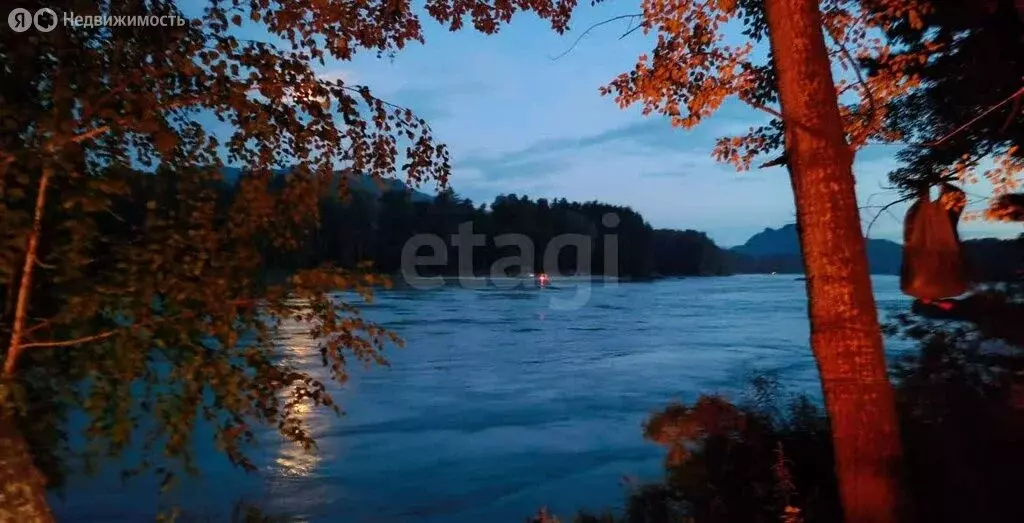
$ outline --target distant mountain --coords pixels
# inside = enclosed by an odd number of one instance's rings
[[[372,176],[363,174],[356,174],[349,170],[336,171],[334,176],[347,178],[348,186],[350,190],[374,195],[378,197],[386,192],[401,191],[409,192],[411,200],[415,202],[430,202],[435,197],[412,188],[398,178],[377,179]],[[235,167],[224,167],[221,172],[226,183],[233,184],[243,175],[243,169]],[[286,168],[272,171],[275,176],[285,176],[289,172]]]
[[[777,229],[767,228],[763,231],[754,235],[743,245],[732,248],[732,252],[738,255],[735,268],[737,272],[758,272],[802,273],[804,270],[796,224],[789,224]],[[870,271],[874,274],[899,274],[902,254],[902,248],[900,244],[888,240],[876,239],[869,239],[867,245]]]
[[[732,248],[734,252],[755,257],[771,257],[778,256],[799,255],[800,251],[799,238],[795,224],[788,224],[779,229],[766,228],[761,232],[752,236],[743,245]]]
[[[735,255],[732,263],[734,272],[747,273],[800,273],[804,271],[796,224],[790,224],[777,229],[767,228],[751,237],[747,242],[729,250]],[[987,238],[963,242],[964,255],[973,280],[1002,279],[1012,276],[1024,266],[1024,241]],[[902,244],[882,239],[867,239],[867,251],[870,270],[874,274],[899,274],[902,260]]]

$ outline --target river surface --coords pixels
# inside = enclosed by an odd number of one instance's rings
[[[319,441],[319,451],[312,456],[268,436],[267,444],[252,453],[260,466],[259,474],[247,475],[235,470],[201,437],[196,439],[204,475],[184,481],[173,494],[177,503],[201,521],[224,521],[234,502],[243,499],[303,522],[520,522],[543,505],[566,517],[581,507],[597,508],[617,506],[624,500],[623,478],[658,479],[664,451],[640,437],[644,417],[675,400],[693,401],[701,392],[739,396],[753,370],[776,372],[789,389],[821,396],[809,346],[804,283],[791,275],[682,279],[612,285],[557,282],[552,289],[462,288],[455,285],[433,290],[382,291],[364,314],[402,334],[407,348],[389,350],[390,368],[359,369],[346,387],[334,386],[334,395],[347,414],[339,418],[328,412],[310,412],[307,419]],[[156,481],[144,478],[122,485],[111,472],[93,478],[75,477],[64,499],[53,499],[61,521],[153,521]],[[873,277],[881,317],[909,306],[909,301],[899,293],[897,277]],[[304,346],[299,325],[288,330],[281,349],[298,364],[314,366],[319,359]],[[909,348],[889,342],[890,356]]]

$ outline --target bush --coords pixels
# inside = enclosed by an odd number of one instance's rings
[[[889,334],[917,340],[920,352],[899,362],[893,371],[904,449],[904,493],[909,509],[903,519],[916,522],[1024,521],[1024,504],[1017,500],[1020,471],[1024,470],[1024,352],[1019,344],[1024,325],[1005,321],[970,324],[935,323],[910,315],[901,315],[887,328]],[[824,411],[807,397],[786,395],[774,376],[754,376],[747,397],[736,405],[718,396],[702,396],[693,405],[673,404],[651,417],[644,427],[644,437],[667,448],[664,480],[632,489],[622,514],[597,516],[582,513],[573,520],[579,523],[615,523],[841,522],[828,421]],[[1019,289],[1003,292],[1002,301],[1020,308]]]

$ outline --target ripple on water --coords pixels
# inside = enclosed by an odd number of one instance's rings
[[[204,510],[218,506],[226,513],[237,498],[264,499],[272,509],[310,521],[477,523],[481,521],[520,521],[545,503],[565,515],[578,506],[602,507],[622,500],[622,476],[650,477],[660,474],[661,449],[642,440],[640,425],[647,414],[679,398],[690,401],[703,392],[738,393],[750,373],[759,369],[777,372],[782,382],[797,390],[820,394],[808,340],[803,282],[767,277],[746,276],[662,281],[648,284],[592,285],[588,301],[575,310],[553,308],[551,297],[570,299],[581,289],[465,289],[449,287],[426,291],[382,290],[364,311],[367,318],[399,331],[408,343],[406,350],[387,350],[391,368],[351,367],[351,380],[345,387],[329,386],[346,417],[315,411],[302,414],[320,442],[316,456],[309,456],[263,432],[266,443],[255,455],[265,473],[255,478],[230,469],[208,443],[196,451],[207,472],[202,482],[184,485],[188,502]],[[53,501],[60,521],[118,521],[110,507],[146,504],[154,500],[147,482],[119,487],[114,477],[77,482],[64,501]],[[282,358],[320,373],[317,355],[301,342],[302,328],[289,325]],[[881,313],[902,306],[896,277],[874,278]],[[145,519],[145,515],[124,510],[129,520]],[[907,346],[889,343],[893,355]]]

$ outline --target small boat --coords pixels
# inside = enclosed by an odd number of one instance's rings
[[[538,286],[545,287],[549,285],[550,281],[548,276],[544,273],[539,273],[536,278]]]

